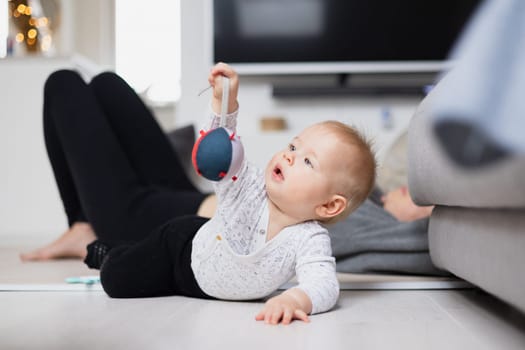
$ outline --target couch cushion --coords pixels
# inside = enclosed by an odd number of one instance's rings
[[[525,262],[525,210],[502,210],[474,209],[447,207],[436,207],[431,217],[429,227],[429,239],[430,253],[433,263],[437,266],[448,270],[460,277],[472,283],[525,311],[525,276],[523,269]]]
[[[418,107],[409,125],[408,146],[408,180],[410,193],[416,204],[423,205],[431,205],[436,204],[467,207],[484,207],[521,208],[525,207],[525,156],[519,156],[509,157],[489,165],[472,169],[459,167],[450,160],[436,140],[429,115],[432,99],[440,93],[442,85],[438,84]]]

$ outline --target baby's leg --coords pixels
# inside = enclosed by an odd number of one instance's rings
[[[100,273],[102,285],[108,295],[115,298],[151,297],[173,295],[183,295],[204,298],[209,298],[199,287],[196,281],[191,268],[191,250],[192,240],[196,232],[208,220],[197,216],[186,216],[172,220],[149,234],[144,240],[133,244],[120,246],[110,249],[108,254],[103,260]],[[97,254],[91,251],[87,259]]]

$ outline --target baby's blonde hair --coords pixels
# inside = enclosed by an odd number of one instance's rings
[[[343,153],[341,171],[336,188],[339,194],[345,197],[348,202],[347,206],[341,213],[323,222],[326,224],[332,224],[345,218],[362,204],[370,194],[373,189],[376,178],[376,171],[377,165],[371,141],[355,128],[341,122],[329,120],[319,123],[318,125],[328,128],[334,132],[341,142],[350,146],[355,151]]]

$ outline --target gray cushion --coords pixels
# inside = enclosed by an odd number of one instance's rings
[[[440,207],[436,207],[431,217],[429,227],[429,242],[432,261],[439,267],[446,269],[525,311],[525,275],[522,270],[525,265],[525,235],[523,231],[525,224],[525,210],[496,210]]]
[[[408,144],[408,181],[411,196],[417,205],[432,205],[436,204],[453,206],[474,207],[525,208],[525,157],[511,157],[485,167],[478,168],[471,170],[459,167],[450,160],[436,141],[435,136],[431,129],[430,120],[428,116],[428,110],[434,96],[440,93],[442,85],[438,84],[419,106],[412,119],[409,127]]]

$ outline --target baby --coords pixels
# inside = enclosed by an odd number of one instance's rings
[[[324,122],[308,127],[272,158],[265,170],[259,169],[243,158],[229,176],[214,184],[218,205],[212,219],[206,218],[202,208],[213,196],[201,193],[191,184],[162,131],[133,89],[121,78],[110,72],[101,73],[87,83],[75,71],[59,70],[46,80],[44,118],[46,144],[70,227],[55,243],[21,258],[31,260],[69,256],[82,257],[89,267],[99,269],[102,286],[111,298],[138,298],[174,295],[231,300],[249,300],[270,297],[255,318],[273,324],[288,324],[294,319],[309,321],[308,315],[330,310],[337,301],[339,290],[328,232],[322,224],[335,222],[345,217],[366,199],[373,186],[375,175],[375,160],[368,144],[354,129],[335,121]],[[239,80],[237,74],[227,65],[220,63],[211,70],[208,81],[213,88],[211,127],[216,126],[222,109],[222,79],[227,76],[230,81],[226,126],[233,134],[236,130]],[[279,294],[273,292],[297,275],[298,285]]]
[[[375,181],[375,159],[367,141],[355,130],[339,122],[327,121],[308,127],[292,140],[290,144],[272,158],[263,172],[244,160],[234,182],[230,177],[215,184],[218,201],[217,213],[198,230],[193,240],[191,266],[198,284],[206,294],[218,298],[232,300],[254,299],[268,296],[296,274],[298,282],[297,286],[269,299],[255,318],[273,324],[279,323],[288,324],[293,319],[309,321],[308,315],[329,310],[336,304],[340,292],[335,272],[335,261],[331,254],[330,239],[327,231],[320,223],[333,223],[347,216],[367,198]],[[222,76],[230,78],[230,90],[226,128],[235,133],[238,106],[237,97],[239,78],[233,69],[224,63],[218,63],[210,72],[209,81],[213,89],[212,108],[215,114],[211,125],[217,125],[217,115],[221,113]]]
[[[271,324],[288,324],[294,319],[309,321],[308,315],[330,310],[337,302],[339,290],[328,232],[322,223],[336,222],[349,214],[366,199],[374,184],[375,172],[375,160],[368,144],[355,130],[339,122],[329,121],[308,127],[272,158],[265,170],[260,170],[243,158],[235,175],[236,180],[229,176],[214,184],[218,205],[211,220],[197,215],[177,215],[145,235],[141,240],[129,242],[125,229],[112,247],[102,236],[88,245],[85,262],[92,268],[100,268],[101,285],[109,296],[120,298],[149,297],[175,295],[228,300],[250,300],[268,297],[296,274],[298,285],[268,299],[255,318]],[[230,83],[226,128],[235,133],[238,107],[237,97],[239,82],[237,74],[227,64],[219,63],[211,70],[209,81],[213,89],[212,107],[214,114],[210,125],[217,126],[222,103],[222,78],[229,77]],[[183,205],[187,198],[185,191],[179,192],[156,185],[153,199],[145,210],[155,213],[168,198]],[[139,195],[148,196],[148,191],[141,191]]]

